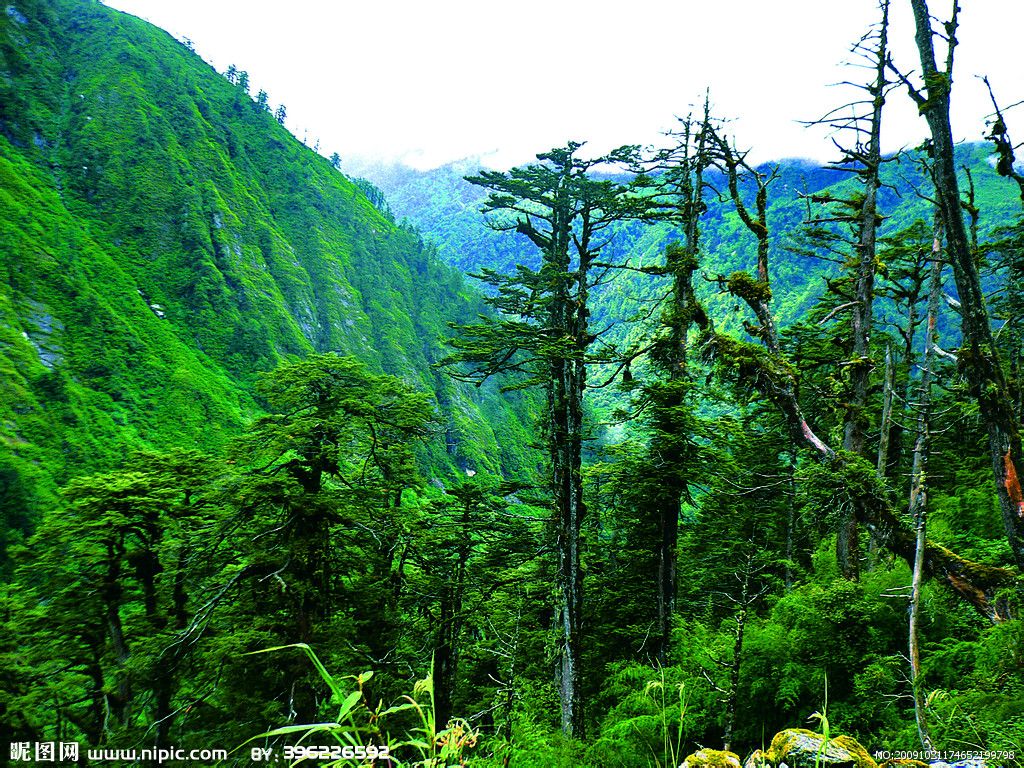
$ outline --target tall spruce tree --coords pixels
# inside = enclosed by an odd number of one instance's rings
[[[881,18],[877,31],[866,35],[854,49],[873,69],[874,81],[860,87],[868,97],[863,103],[869,107],[867,115],[855,108],[853,116],[833,125],[851,130],[855,138],[855,146],[843,150],[842,157],[835,167],[856,174],[863,185],[859,195],[839,202],[847,210],[844,217],[853,227],[854,241],[850,261],[853,287],[850,310],[851,357],[849,361],[849,392],[843,428],[843,449],[864,456],[870,421],[868,414],[868,388],[873,366],[870,351],[873,322],[874,285],[877,266],[876,249],[877,231],[881,221],[877,201],[882,163],[881,144],[883,110],[888,83],[886,68],[888,56],[889,1],[880,2]],[[837,558],[844,577],[858,579],[860,552],[858,538],[857,506],[860,502],[855,500],[854,506],[841,516],[837,533]]]
[[[479,383],[498,373],[517,373],[525,376],[516,387],[543,387],[546,395],[544,430],[549,466],[549,485],[554,509],[553,526],[557,559],[556,586],[557,598],[556,621],[560,634],[557,675],[563,732],[574,737],[582,736],[584,728],[581,686],[583,577],[581,531],[586,511],[581,470],[584,438],[584,396],[587,386],[587,368],[595,359],[589,350],[602,334],[591,329],[589,299],[595,280],[597,260],[607,242],[604,233],[611,225],[637,215],[644,204],[626,185],[593,176],[596,167],[624,159],[627,149],[589,160],[580,156],[581,143],[569,142],[566,146],[538,155],[539,163],[502,172],[488,171],[467,180],[490,191],[483,208],[495,230],[519,233],[541,256],[537,270],[520,263],[512,276],[486,270],[479,276],[497,292],[490,302],[500,313],[499,318],[459,327],[459,336],[452,342],[457,352],[442,362],[458,377]]]
[[[637,409],[649,412],[650,443],[644,462],[646,471],[634,474],[634,482],[644,477],[641,506],[657,535],[657,658],[660,664],[667,664],[678,589],[677,561],[681,504],[691,501],[689,487],[696,470],[694,435],[696,426],[691,406],[688,337],[700,307],[695,298],[693,276],[698,267],[700,218],[706,210],[704,173],[712,162],[708,150],[709,101],[705,99],[703,120],[683,119],[675,146],[656,155],[646,170],[653,175],[639,177],[636,185],[647,193],[648,220],[666,222],[675,228],[680,240],[666,247],[664,266],[643,270],[652,274],[662,275],[672,281],[659,331],[650,349],[650,361],[659,375],[648,380],[643,386]]]
[[[400,561],[408,543],[403,524],[402,492],[419,484],[414,452],[416,444],[428,436],[433,412],[428,398],[393,376],[370,374],[359,361],[327,352],[285,365],[261,377],[258,387],[272,413],[257,420],[236,445],[237,458],[251,465],[235,493],[239,522],[250,534],[247,577],[273,581],[281,586],[281,593],[256,609],[257,624],[284,642],[293,640],[325,646],[333,628],[331,622],[338,610],[348,610],[357,598],[370,603],[351,623],[367,655],[375,661],[385,659],[394,645],[395,614],[402,584]],[[298,657],[287,696],[299,719],[312,723],[318,702],[313,686],[293,686],[307,665]],[[357,537],[368,537],[357,549],[367,570],[359,591],[345,588],[352,580],[342,554]]]

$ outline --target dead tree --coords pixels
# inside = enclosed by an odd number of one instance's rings
[[[778,352],[780,348],[777,328],[770,308],[771,294],[769,265],[770,251],[770,232],[767,219],[768,189],[776,177],[775,172],[763,172],[747,164],[746,153],[738,152],[715,127],[706,122],[705,127],[712,161],[726,176],[730,198],[743,224],[755,237],[757,244],[756,279],[743,271],[736,272],[727,278],[719,277],[719,283],[731,293],[745,301],[755,315],[759,325],[746,324],[746,330],[752,337],[760,339],[770,351]],[[750,209],[740,191],[741,181],[752,183],[755,189],[754,210]]]
[[[739,691],[739,681],[743,657],[745,631],[751,609],[768,593],[768,586],[756,584],[757,577],[764,571],[763,566],[757,563],[755,557],[755,550],[751,548],[741,569],[732,575],[739,584],[739,595],[724,591],[721,596],[734,607],[734,629],[732,655],[729,661],[712,657],[716,663],[727,671],[728,681],[726,689],[712,683],[713,687],[721,694],[725,709],[725,722],[723,736],[723,750],[728,751],[732,748]]]
[[[927,468],[932,410],[931,395],[932,381],[937,360],[937,324],[941,298],[943,262],[941,258],[943,225],[940,217],[936,217],[928,295],[927,326],[917,408],[917,425],[912,467],[909,506],[909,516],[915,532],[915,553],[913,565],[909,614],[908,645],[911,683],[918,734],[924,750],[932,750],[920,670],[919,634],[921,589],[924,573],[924,559],[927,542],[926,527],[928,500]]]
[[[987,89],[994,108],[994,119],[990,126],[990,133],[986,138],[992,142],[997,156],[996,169],[998,174],[1015,182],[1019,186],[1021,200],[1024,204],[1024,175],[1016,170],[1015,148],[1009,134],[1006,121],[996,99],[988,77],[983,77]]]
[[[889,411],[882,418],[886,430],[880,441],[885,443],[884,464],[880,465],[880,474],[895,484],[901,476],[904,452],[904,426],[901,414],[893,412],[891,400],[895,398],[905,403],[913,398],[915,384],[910,372],[916,352],[919,327],[925,322],[920,306],[927,294],[927,265],[930,258],[933,231],[920,219],[908,228],[883,239],[885,247],[882,256],[888,267],[886,278],[876,291],[877,295],[888,297],[896,308],[899,319],[894,324],[895,331],[902,340],[900,366],[903,379],[900,394],[896,394],[896,371],[894,366],[885,374],[892,377],[891,389],[887,390],[890,401]]]
[[[891,346],[887,346],[886,350],[882,397],[883,405],[881,416],[876,472],[880,479],[886,476],[889,459],[890,443],[890,433],[892,425],[892,410],[895,379]]]
[[[910,0],[915,20],[916,42],[920,58],[923,91],[892,66],[927,121],[930,131],[936,196],[946,231],[947,251],[959,297],[964,345],[958,354],[961,370],[975,399],[987,433],[994,477],[1006,535],[1018,569],[1024,569],[1024,497],[1020,477],[1024,469],[1019,416],[1014,407],[993,334],[982,288],[975,251],[969,238],[961,204],[960,186],[956,169],[950,117],[950,102],[959,8],[958,0],[953,0],[951,19],[943,24],[946,53],[944,67],[940,70],[936,59],[932,21],[926,0]]]
[[[883,162],[881,146],[883,108],[890,83],[887,79],[889,0],[881,0],[881,20],[876,30],[868,33],[853,47],[853,52],[867,61],[875,75],[869,84],[851,84],[866,94],[865,98],[834,110],[817,122],[853,134],[853,148],[844,148],[835,141],[842,154],[841,159],[831,165],[835,169],[856,174],[861,183],[860,194],[846,199],[812,194],[811,201],[828,204],[833,216],[815,223],[840,223],[853,228],[853,252],[849,260],[853,289],[849,299],[851,359],[844,364],[850,378],[843,428],[843,450],[864,456],[870,423],[867,413],[869,384],[873,366],[870,355],[877,262],[876,251],[877,232],[881,218],[878,212],[877,197],[881,184],[880,172]],[[843,506],[837,528],[836,555],[842,576],[851,580],[859,578],[860,549],[856,509]],[[853,111],[849,117],[842,114],[847,107]]]

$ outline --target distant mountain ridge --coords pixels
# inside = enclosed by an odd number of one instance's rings
[[[469,183],[463,177],[479,172],[481,166],[478,158],[467,158],[425,172],[401,165],[364,165],[359,172],[383,191],[395,216],[414,225],[446,261],[469,273],[485,267],[507,272],[531,250],[525,240],[489,229],[479,210],[486,191]],[[821,294],[828,265],[793,252],[795,238],[807,217],[808,202],[801,195],[830,191],[834,196],[851,193],[856,182],[850,174],[797,158],[763,165],[762,170],[778,173],[770,188],[768,218],[773,240],[772,284],[776,295],[788,297],[785,302],[776,302],[775,312],[784,327],[800,317]],[[744,231],[729,202],[711,197],[709,210],[701,222],[704,269],[724,274],[753,267],[754,244]],[[911,152],[904,161],[887,163],[879,208],[885,219],[881,232],[884,237],[902,229],[917,219],[931,220],[930,204],[917,192],[928,188]],[[1020,212],[1014,189],[994,172],[989,145],[978,143],[961,146],[962,164],[971,169],[982,214],[981,228],[985,231],[1012,221]],[[677,235],[662,225],[642,232],[634,227],[629,235],[623,234],[619,255],[637,260],[656,258],[661,249]],[[648,293],[636,280],[627,277],[612,294]],[[712,184],[727,195],[724,184],[711,176]]]

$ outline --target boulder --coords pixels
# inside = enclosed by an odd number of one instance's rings
[[[823,735],[804,729],[787,729],[775,735],[769,751],[769,763],[780,768],[783,763],[790,768],[879,768],[866,749],[849,736],[837,736],[826,739]]]
[[[739,756],[732,752],[707,749],[701,749],[685,758],[680,768],[742,768]]]

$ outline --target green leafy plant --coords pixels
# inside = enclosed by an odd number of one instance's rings
[[[680,764],[682,756],[682,728],[670,726],[669,717],[670,708],[667,698],[667,688],[664,669],[659,665],[660,679],[649,681],[645,687],[645,695],[660,701],[662,748],[661,760],[655,753],[655,762],[658,767],[664,765],[671,766]],[[675,687],[678,698],[679,714],[679,722],[680,726],[685,718],[687,706],[687,698],[685,683],[679,683]]]
[[[382,716],[405,710],[414,710],[419,717],[420,725],[410,731],[410,736],[399,746],[412,746],[418,750],[421,759],[413,765],[425,768],[439,768],[457,765],[467,765],[465,752],[475,746],[479,735],[466,720],[459,718],[452,718],[442,730],[438,730],[435,714],[434,683],[432,674],[416,682],[412,696],[403,696],[404,703],[390,708],[381,713]],[[416,697],[428,696],[429,702],[425,707]]]
[[[619,699],[602,728],[601,736],[590,750],[589,757],[596,765],[647,766],[667,767],[679,765],[685,755],[686,731],[692,727],[691,698],[695,693],[684,671],[675,666],[661,667],[654,670],[643,665],[632,665],[613,671],[608,684],[609,693]]]
[[[815,756],[815,768],[819,768],[822,760],[827,753],[830,737],[830,726],[827,713],[828,701],[828,680],[826,675],[824,687],[824,700],[820,712],[816,711],[809,716],[808,720],[817,720],[819,724],[822,737],[822,742]]]
[[[385,709],[382,703],[373,709],[367,702],[363,686],[373,677],[373,671],[338,677],[331,673],[308,644],[297,643],[260,650],[247,655],[277,652],[289,649],[299,649],[309,658],[320,677],[328,685],[338,709],[334,720],[329,722],[281,726],[252,737],[235,751],[256,740],[299,735],[298,745],[316,734],[327,734],[341,747],[342,757],[334,758],[339,750],[328,750],[330,762],[325,763],[306,750],[297,749],[292,753],[299,756],[289,764],[296,765],[308,759],[315,759],[323,766],[374,766],[378,757],[387,757],[388,765],[412,768],[450,768],[467,765],[467,752],[477,745],[479,734],[465,719],[453,718],[439,731],[435,716],[434,684],[432,673],[416,682],[411,695],[402,696],[400,702]],[[396,737],[388,730],[388,719],[405,712],[415,713],[419,722]],[[354,683],[354,690],[346,681]]]

